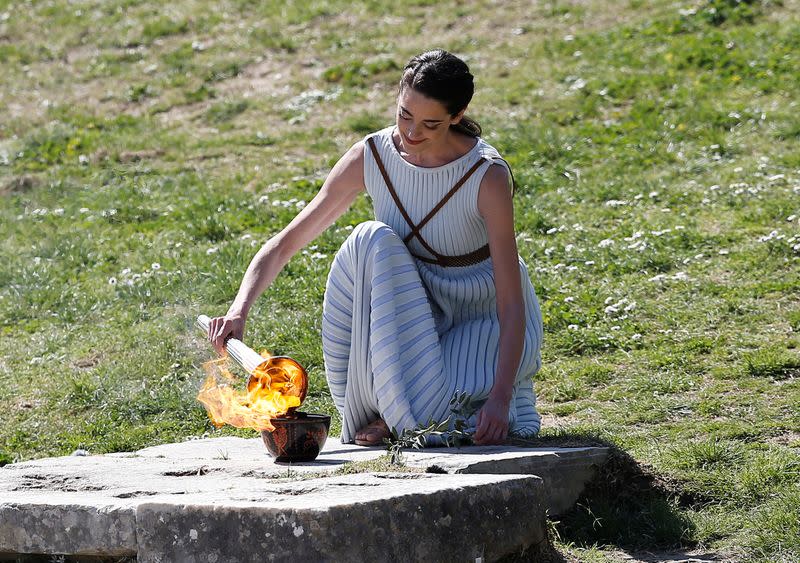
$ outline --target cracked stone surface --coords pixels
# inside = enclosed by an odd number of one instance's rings
[[[311,560],[394,560],[417,559],[456,560],[493,559],[540,541],[544,536],[544,512],[557,504],[571,506],[588,478],[607,456],[606,448],[557,448],[473,447],[458,449],[437,448],[405,453],[405,464],[431,470],[437,473],[386,473],[334,474],[345,462],[374,460],[386,453],[384,448],[364,448],[329,439],[318,459],[312,463],[278,464],[269,457],[260,439],[225,437],[158,446],[131,453],[51,458],[0,467],[0,552],[105,555],[136,555],[140,561],[170,561],[191,560],[238,561],[252,558],[277,561],[299,557]]]

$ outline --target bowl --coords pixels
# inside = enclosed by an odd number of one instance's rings
[[[330,426],[331,417],[327,415],[306,413],[298,411],[291,416],[280,417],[271,419],[274,430],[261,430],[262,439],[269,453],[274,457],[276,462],[306,462],[315,460],[325,444]]]

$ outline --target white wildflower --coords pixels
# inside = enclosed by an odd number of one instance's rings
[[[621,206],[628,205],[628,201],[622,200],[609,200],[605,202],[605,205],[609,207],[616,207]]]
[[[587,81],[585,79],[581,78],[577,78],[572,84],[570,87],[570,90],[578,90],[582,89],[587,85]]]
[[[587,266],[591,266],[595,264],[595,261],[591,260],[590,261],[586,261],[584,264]]]
[[[725,249],[720,249],[718,252],[718,254],[722,255],[726,255],[729,254],[729,250]]]
[[[642,337],[642,335],[638,333],[631,335],[631,340],[637,341],[641,339]]]
[[[604,239],[599,242],[598,245],[599,248],[606,248],[616,243],[613,239]]]
[[[578,325],[574,324],[570,324],[569,326],[568,324],[568,329],[571,330],[576,331],[579,329]]]
[[[217,247],[211,247],[206,250],[206,254],[209,255],[213,254],[219,251]]]
[[[109,285],[116,285],[117,283],[117,279],[114,277],[110,277],[108,280]]]
[[[151,269],[154,270],[159,270],[161,267],[159,263],[152,263],[151,265]]]

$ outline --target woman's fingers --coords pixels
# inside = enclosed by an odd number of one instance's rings
[[[210,324],[210,339],[213,345],[219,354],[224,354],[224,346],[226,335],[230,332],[229,327],[230,321],[222,317],[213,318]]]
[[[479,421],[476,430],[474,437],[476,444],[481,445],[501,444],[507,436],[508,428],[508,424],[501,421],[491,420],[487,417]]]
[[[225,317],[216,317],[210,320],[207,336],[210,341],[220,355],[224,355],[225,351],[224,346],[228,338],[233,337],[242,340],[245,323],[243,318],[239,317]]]
[[[486,430],[484,422],[483,410],[479,410],[476,421],[476,430],[474,435],[474,439],[476,443],[480,443],[483,439]]]

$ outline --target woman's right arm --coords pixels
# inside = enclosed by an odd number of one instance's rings
[[[208,338],[221,355],[225,340],[231,336],[242,339],[246,318],[253,303],[274,280],[285,265],[297,252],[316,238],[348,209],[359,193],[365,189],[364,176],[364,144],[361,140],[345,153],[332,169],[320,190],[308,205],[281,231],[266,242],[251,261],[246,271],[237,294],[226,315],[213,318],[209,325]]]

